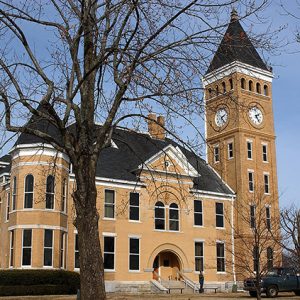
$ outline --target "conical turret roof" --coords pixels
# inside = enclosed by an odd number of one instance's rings
[[[215,54],[208,69],[206,73],[207,74],[217,69],[233,62],[237,61],[265,70],[269,71],[268,68],[259,55],[246,33],[240,23],[238,19],[237,11],[233,10],[231,14],[231,19],[229,25],[216,53]]]

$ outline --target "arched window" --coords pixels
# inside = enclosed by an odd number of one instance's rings
[[[212,91],[210,87],[208,90],[208,98],[209,100],[212,96]]]
[[[12,197],[12,210],[15,210],[16,208],[16,204],[17,188],[17,180],[15,176],[13,179]]]
[[[256,92],[260,94],[261,92],[261,87],[260,83],[257,83],[256,86]]]
[[[169,230],[174,231],[179,231],[179,212],[178,205],[176,203],[172,203],[169,208]]]
[[[229,79],[230,89],[231,91],[233,88],[233,80],[231,79]]]
[[[34,183],[34,179],[33,175],[30,174],[26,176],[25,181],[24,204],[24,208],[32,208],[33,206],[33,195]]]
[[[161,230],[165,230],[165,208],[163,203],[159,201],[155,203],[155,229]]]
[[[241,81],[241,88],[244,89],[245,89],[246,85],[246,82],[244,78],[242,78]]]
[[[226,83],[224,82],[222,82],[222,92],[225,93],[226,93]]]
[[[268,86],[266,85],[264,85],[264,95],[267,96],[268,96]]]
[[[270,247],[268,247],[267,250],[267,267],[268,269],[272,269],[273,267],[273,249]]]
[[[219,87],[217,85],[215,89],[216,96],[220,95],[219,94]]]
[[[253,91],[253,83],[250,79],[249,84],[249,91]]]
[[[54,189],[55,181],[54,176],[50,175],[47,177],[46,184],[46,209],[53,209],[54,207]]]

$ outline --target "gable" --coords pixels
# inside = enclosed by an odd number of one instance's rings
[[[154,172],[162,172],[177,175],[192,177],[196,177],[200,176],[196,169],[190,164],[187,158],[183,153],[178,146],[174,146],[170,144],[164,148],[160,151],[156,153],[151,157],[143,163],[139,165],[138,169],[151,171]]]

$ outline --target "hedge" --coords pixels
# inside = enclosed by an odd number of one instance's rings
[[[58,270],[0,270],[0,296],[34,295],[45,295],[72,294],[76,294],[78,289],[80,288],[80,276],[78,273],[74,272]]]

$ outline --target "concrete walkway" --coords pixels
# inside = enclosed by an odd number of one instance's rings
[[[114,293],[106,295],[109,300],[145,300],[149,299],[162,300],[193,300],[197,299],[202,300],[216,300],[225,299],[230,300],[243,299],[247,299],[251,300],[256,298],[249,297],[247,293],[223,293],[193,294],[157,294],[125,294]],[[56,296],[30,296],[8,297],[0,297],[0,300],[76,300],[76,296]],[[278,297],[272,299],[287,300],[300,300],[300,296],[296,296],[292,293],[280,293]],[[264,296],[263,297],[265,299],[269,299]]]

